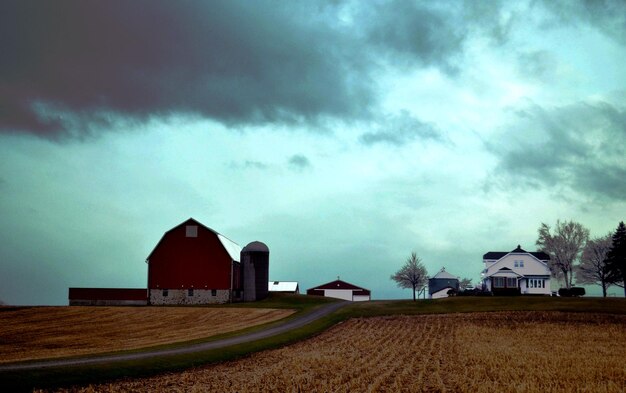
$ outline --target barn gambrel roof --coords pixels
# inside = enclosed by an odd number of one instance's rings
[[[165,232],[155,247],[146,259],[147,263],[155,251],[160,245],[168,234],[173,231],[182,226],[191,225],[196,225],[205,229],[215,234],[233,261],[239,262],[240,260],[241,247],[236,243],[225,236],[214,230],[206,226],[193,218],[189,218],[189,219]]]

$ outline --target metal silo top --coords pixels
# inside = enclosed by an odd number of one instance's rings
[[[242,252],[262,252],[269,253],[269,249],[266,244],[263,243],[259,241],[254,241],[245,246],[242,250]]]

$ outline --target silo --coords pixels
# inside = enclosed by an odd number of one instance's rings
[[[243,298],[245,302],[261,300],[267,297],[268,293],[269,265],[269,248],[264,243],[257,241],[253,241],[243,248],[241,252],[241,260],[243,271]]]

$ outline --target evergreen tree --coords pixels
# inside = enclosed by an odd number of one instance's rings
[[[624,287],[625,295],[626,298],[626,227],[623,221],[619,223],[619,224],[615,232],[612,237],[612,244],[607,256],[607,265],[609,272],[609,277],[610,281],[619,286]]]

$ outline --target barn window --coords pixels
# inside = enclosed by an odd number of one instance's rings
[[[167,297],[168,295],[168,289],[163,289],[162,294],[163,297]]]
[[[197,237],[197,234],[198,226],[194,225],[187,225],[186,228],[186,237]]]
[[[215,296],[217,295],[217,291],[214,289],[212,289],[211,292],[211,296]]]
[[[188,290],[188,296],[193,296],[194,294],[194,290],[195,289],[191,288],[189,289]]]

